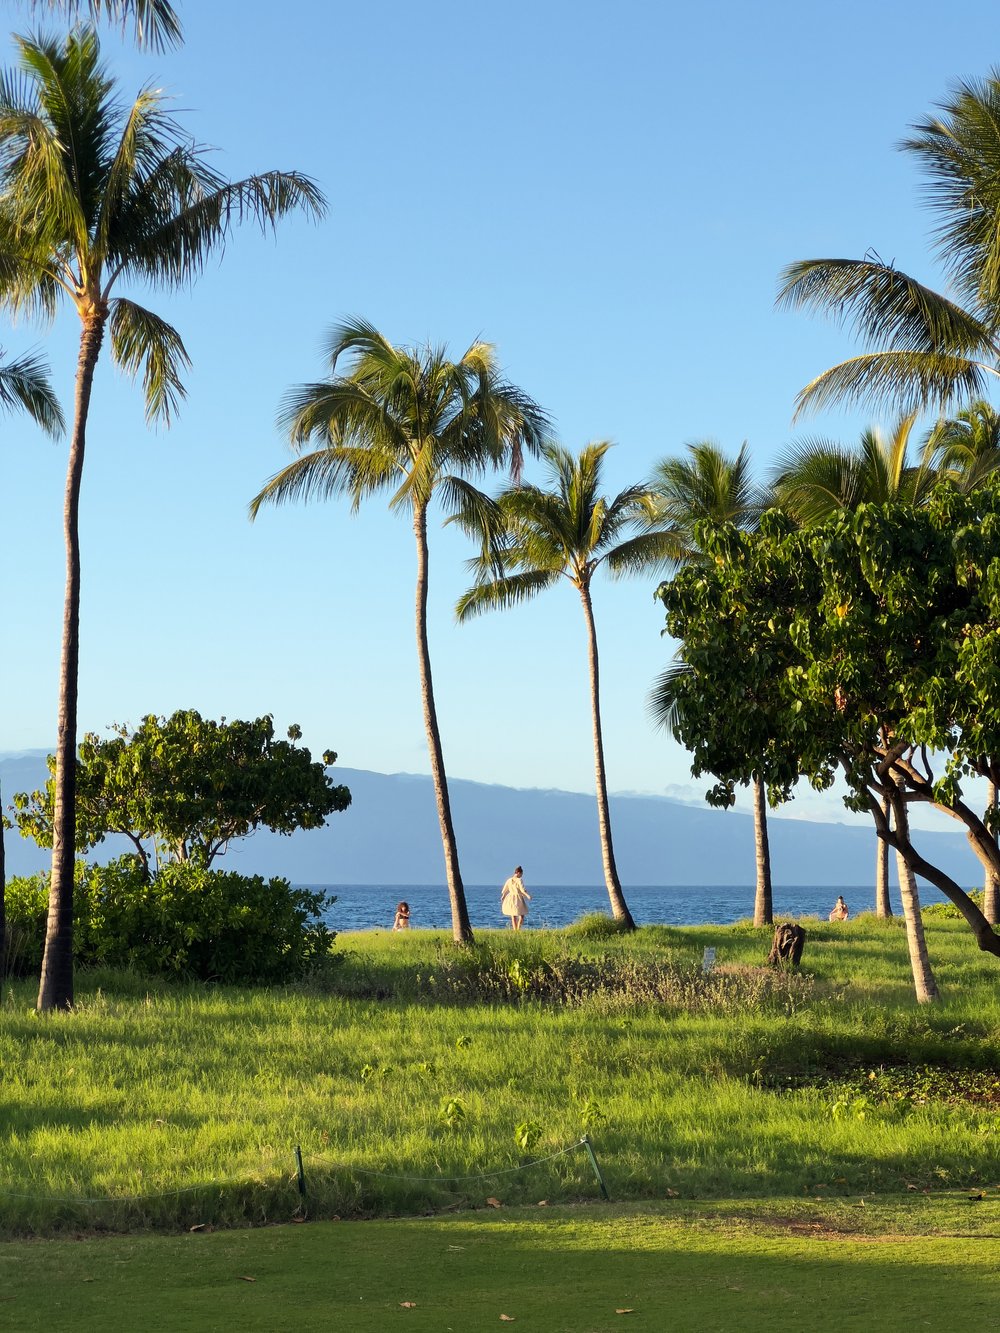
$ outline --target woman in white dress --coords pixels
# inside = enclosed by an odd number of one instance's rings
[[[527,905],[531,898],[525,888],[522,877],[523,873],[522,867],[518,866],[511,877],[505,882],[501,894],[501,912],[511,918],[511,926],[514,931],[520,931],[528,911]]]

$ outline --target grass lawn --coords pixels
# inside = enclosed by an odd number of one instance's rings
[[[128,1329],[221,1330],[401,1329],[468,1332],[514,1324],[546,1333],[602,1333],[606,1330],[836,1330],[989,1327],[1000,1296],[1000,1197],[978,1203],[947,1197],[833,1205],[776,1200],[758,1205],[723,1202],[694,1209],[680,1205],[597,1205],[582,1209],[526,1209],[429,1219],[313,1224],[178,1236],[146,1236],[0,1245],[0,1324],[23,1333]]]
[[[997,961],[979,954],[962,923],[929,917],[927,935],[944,1002],[919,1008],[913,1000],[901,922],[811,923],[801,977],[760,969],[770,933],[741,927],[645,928],[632,937],[576,932],[485,933],[474,951],[458,951],[434,932],[342,937],[333,970],[305,986],[254,990],[169,985],[122,973],[82,973],[73,1014],[36,1017],[31,983],[10,985],[0,1004],[0,1281],[0,1327],[21,1330],[402,1328],[467,1331],[513,1323],[538,1330],[893,1329],[986,1326],[1000,1297],[1000,1006]],[[592,1139],[613,1199],[604,1205],[580,1137]],[[302,1144],[307,1192],[297,1190],[293,1145]],[[716,947],[719,966],[707,977],[699,966],[705,945]]]

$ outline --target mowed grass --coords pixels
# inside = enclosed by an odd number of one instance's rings
[[[967,1201],[921,1199],[900,1207],[786,1204],[750,1212],[739,1205],[608,1207],[505,1212],[441,1219],[312,1224],[210,1234],[0,1244],[0,1321],[21,1333],[146,1328],[161,1330],[233,1330],[392,1329],[476,1332],[510,1323],[551,1333],[607,1333],[611,1330],[836,1330],[989,1327],[1000,1295],[996,1202],[973,1214]]]
[[[482,951],[470,961],[432,931],[341,937],[342,962],[324,984],[266,991],[167,986],[124,974],[81,974],[75,1013],[39,1019],[27,983],[8,988],[0,1010],[0,1227],[6,1236],[260,1225],[294,1218],[363,1218],[485,1206],[576,1203],[600,1197],[580,1136],[589,1134],[613,1199],[856,1198],[969,1188],[992,1195],[1000,1181],[996,1109],[983,1081],[997,1065],[1000,964],[980,954],[961,922],[929,921],[929,945],[946,1000],[922,1009],[913,1002],[902,926],[863,918],[841,927],[809,922],[803,980],[773,983],[752,969],[766,957],[770,934],[747,927],[645,928],[633,937],[592,938],[572,932],[485,933]],[[509,1000],[458,1002],[453,982],[461,969],[530,978],[543,954],[641,968],[670,963],[680,980],[664,1001],[651,1003],[641,987],[564,1004]],[[844,1094],[844,1086],[891,1066],[928,1067],[978,1076],[969,1095],[892,1099]],[[703,947],[715,946],[721,971],[707,984],[699,981]],[[297,1191],[294,1145],[302,1146],[307,1193]]]

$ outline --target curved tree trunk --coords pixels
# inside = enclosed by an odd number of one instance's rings
[[[613,916],[628,930],[635,930],[635,923],[626,902],[619,879],[614,855],[607,787],[600,709],[599,664],[596,631],[589,589],[585,586],[579,589],[586,622],[588,639],[588,653],[599,829],[604,873]]]
[[[80,582],[79,501],[86,442],[86,427],[94,373],[101,347],[106,311],[95,311],[85,321],[81,337],[76,380],[73,433],[69,453],[64,504],[64,534],[66,554],[66,575],[58,708],[52,862],[46,936],[37,1006],[39,1011],[73,1007],[73,903],[76,808],[76,745],[78,686]]]
[[[753,924],[757,926],[773,925],[771,874],[767,823],[766,786],[758,777],[753,782],[756,883]]]
[[[939,993],[931,967],[924,934],[918,892],[914,873],[903,857],[902,852],[897,851],[897,867],[911,969],[918,1003],[926,1003],[939,999]],[[892,801],[893,823],[898,834],[906,842],[910,841],[908,814],[905,802],[901,795]]]
[[[875,918],[891,918],[893,914],[891,906],[889,890],[889,845],[877,835],[876,847]],[[887,821],[891,818],[888,797],[882,796],[882,811]]]
[[[1000,921],[1000,878],[992,867],[987,867],[984,882],[983,915],[991,925],[997,925]],[[996,783],[990,781],[988,785],[987,808],[992,811],[998,804]],[[996,830],[991,830],[992,839],[997,842],[997,834]]]
[[[422,706],[444,855],[446,879],[451,907],[453,936],[456,943],[464,944],[472,942],[473,936],[460,869],[433,689],[427,631],[428,569],[427,516],[426,505],[415,502],[413,522],[417,548],[416,629]]]

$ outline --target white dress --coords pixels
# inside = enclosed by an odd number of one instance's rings
[[[522,879],[518,876],[511,876],[505,883],[502,890],[501,903],[501,910],[504,915],[523,917],[527,915],[530,896],[526,891]]]

